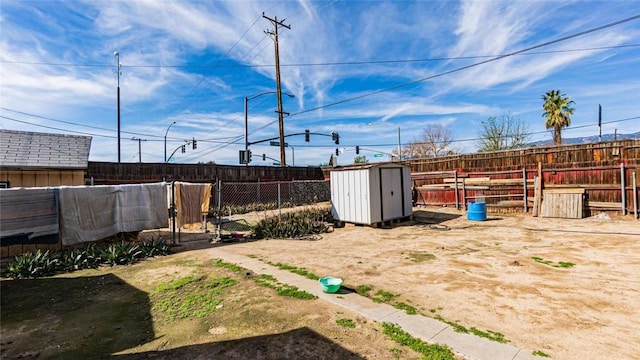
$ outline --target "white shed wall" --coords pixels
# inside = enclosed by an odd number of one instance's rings
[[[331,188],[332,214],[335,219],[347,222],[363,224],[370,224],[412,216],[411,178],[411,172],[409,167],[389,165],[382,165],[358,169],[338,170],[330,172]]]
[[[370,197],[369,190],[369,172],[365,170],[347,170],[345,171],[335,171],[330,173],[331,187],[332,214],[335,219],[348,222],[367,224],[371,223],[371,207],[369,201]]]

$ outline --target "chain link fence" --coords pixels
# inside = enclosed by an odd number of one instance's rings
[[[204,240],[222,240],[233,239],[240,240],[249,236],[254,228],[261,220],[273,217],[278,217],[285,212],[298,211],[313,207],[330,206],[330,184],[328,180],[315,180],[295,181],[275,182],[219,182],[211,184],[208,212],[202,214],[201,221],[196,223],[182,224],[176,221],[180,207],[175,206],[177,200],[175,191],[172,192],[170,209],[171,217],[172,244],[179,244]],[[181,204],[184,209],[189,204]]]

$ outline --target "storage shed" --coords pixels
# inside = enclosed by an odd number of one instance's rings
[[[332,211],[333,218],[339,221],[369,225],[379,225],[395,220],[409,220],[412,214],[411,167],[396,163],[381,163],[356,166],[333,168],[330,174]]]

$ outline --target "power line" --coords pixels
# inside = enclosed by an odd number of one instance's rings
[[[295,116],[357,100],[367,97],[390,91],[422,82],[471,68],[493,62],[508,57],[526,53],[532,50],[540,48],[561,42],[584,35],[595,32],[640,18],[640,15],[635,15],[627,18],[569,35],[528,47],[523,49],[475,63],[437,74],[419,79],[409,82],[400,84],[368,93],[309,109],[300,111],[289,116]],[[230,141],[227,145],[221,145],[213,152],[236,143],[239,139],[234,141]],[[279,120],[275,120],[253,131],[255,132],[273,124]]]
[[[87,132],[72,130],[50,126],[27,121],[1,115],[0,118],[1,118],[25,124],[54,130],[63,131],[69,133],[75,133],[90,136],[109,138],[117,138],[117,136],[106,135],[97,133]],[[51,121],[59,122],[76,126],[82,126],[111,132],[115,132],[115,130],[111,129],[96,127],[60,120],[53,119],[41,116],[18,111],[0,107],[2,109],[38,118]],[[224,141],[227,139],[236,139],[238,136],[230,136],[228,137],[206,139],[195,139],[201,142],[226,144],[230,141]],[[162,138],[164,137],[148,134],[144,134],[132,132],[122,131],[124,133],[141,136],[154,137]],[[143,141],[163,142],[163,139],[148,139]],[[186,139],[180,138],[175,138],[167,138],[172,141],[183,141]]]
[[[380,64],[411,63],[464,60],[509,56],[509,54],[494,54],[492,55],[473,55],[453,57],[426,58],[412,59],[400,59],[378,60],[356,61],[329,62],[323,63],[303,63],[281,64],[282,67],[305,67],[328,66],[365,65]],[[122,68],[192,68],[196,69],[221,68],[247,68],[274,67],[274,64],[245,64],[239,63],[223,65],[218,63],[213,65],[209,64],[203,65],[192,64],[186,65],[122,65]],[[640,44],[626,44],[622,45],[585,48],[554,50],[522,53],[520,54],[511,54],[514,56],[526,56],[546,54],[589,51],[593,51],[624,48],[639,47]],[[69,67],[102,67],[113,66],[106,64],[87,64],[65,63],[31,62],[14,61],[0,60],[0,63],[28,65],[62,66]],[[242,61],[251,51],[266,39],[266,36],[253,46],[238,62]],[[266,49],[267,43],[249,62]],[[224,57],[218,60],[218,62],[222,61]]]
[[[623,19],[573,34],[532,46],[516,51],[489,59],[447,71],[405,83],[400,84],[350,98],[298,112],[290,115],[294,116],[322,109],[338,105],[357,100],[382,93],[413,85],[429,80],[440,77],[485,64],[530,51],[536,49],[554,44],[611,27],[640,18],[640,14]]]
[[[117,136],[112,136],[85,132],[70,130],[59,128],[33,123],[1,115],[0,114],[0,118],[1,118],[17,122],[26,124],[45,128],[55,130],[62,131],[79,134],[91,136],[110,138],[117,139]]]

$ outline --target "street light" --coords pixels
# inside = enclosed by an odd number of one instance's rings
[[[248,151],[248,103],[249,101],[261,96],[269,94],[277,94],[277,92],[275,91],[268,91],[249,97],[245,97],[244,100],[244,105],[245,127],[245,153],[249,152]],[[295,96],[294,94],[290,94],[288,93],[284,95],[286,95],[290,98],[294,98]],[[246,165],[247,167],[249,163],[247,161]]]
[[[401,135],[400,127],[397,128],[398,140],[397,150],[398,152],[398,158],[401,162],[402,158],[401,145]],[[372,122],[367,124],[367,126],[371,126],[379,124],[382,121],[377,121],[379,122]]]
[[[167,136],[168,132],[172,125],[176,124],[176,121],[173,121],[168,127],[165,133],[164,140],[164,163],[168,162],[167,161]]]
[[[120,165],[121,159],[121,139],[120,134],[121,130],[120,111],[120,86],[119,86],[121,71],[121,67],[122,65],[119,60],[119,52],[115,50],[114,55],[117,68],[112,70],[117,74],[117,135],[118,157],[118,162]]]

